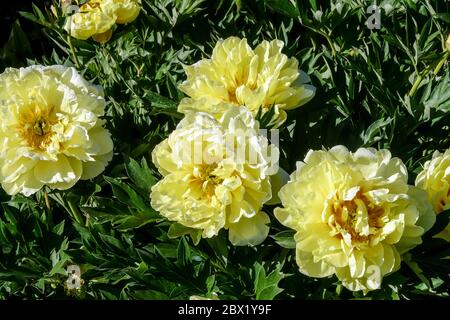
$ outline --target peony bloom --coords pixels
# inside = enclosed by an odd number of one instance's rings
[[[66,21],[64,28],[72,37],[83,40],[93,37],[97,41],[103,43],[108,41],[112,34],[111,28],[115,23],[116,17],[113,10],[108,6],[104,6],[105,0],[90,0],[80,7],[79,11],[70,16]]]
[[[438,214],[445,210],[450,209],[450,148],[443,154],[436,151],[433,155],[432,159],[426,162],[425,163],[423,171],[418,175],[415,182],[416,186],[426,191],[430,202],[433,207],[434,211]],[[450,225],[438,235],[440,237],[450,242]]]
[[[446,46],[447,51],[449,51],[450,53],[450,34],[449,34],[445,44]]]
[[[103,128],[104,121],[98,118],[104,115],[105,100],[101,89],[88,83],[74,69],[61,66],[31,66],[31,67],[16,69],[10,68],[0,75],[0,112],[2,121],[0,125],[0,180],[3,189],[10,195],[21,193],[27,196],[36,192],[45,185],[62,190],[70,188],[80,179],[90,179],[101,173],[112,158],[113,145],[108,131]]]
[[[286,110],[297,108],[312,99],[315,93],[315,87],[306,83],[311,82],[307,74],[298,69],[298,61],[294,58],[289,58],[281,52],[284,44],[281,40],[264,41],[253,50],[247,43],[247,39],[240,39],[236,37],[231,37],[217,43],[210,59],[204,59],[190,66],[184,67],[188,79],[181,84],[180,89],[190,97],[182,100],[179,106],[179,111],[184,113],[189,110],[205,111],[220,117],[224,110],[222,102],[226,102],[238,106],[245,106],[255,115],[261,107],[263,113],[274,107],[274,122],[277,127],[286,120]]]
[[[141,0],[89,0],[80,7],[79,12],[76,12],[67,19],[64,27],[66,31],[70,33],[72,37],[83,40],[85,40],[91,37],[96,41],[102,43],[108,42],[112,35],[112,28],[115,23],[120,24],[125,24],[131,22],[136,19],[140,11]]]
[[[114,9],[113,10],[116,16],[116,24],[124,24],[129,23],[135,20],[139,14],[141,7],[141,0],[107,0],[108,3],[111,3],[111,5]]]
[[[164,178],[151,188],[151,203],[154,208],[167,218],[188,227],[202,230],[202,237],[207,238],[215,236],[222,228],[229,229],[229,240],[235,245],[255,245],[260,243],[267,237],[269,218],[265,213],[260,211],[264,203],[272,198],[270,176],[275,173],[278,159],[278,148],[268,144],[268,140],[259,133],[258,123],[245,108],[229,108],[218,121],[208,113],[196,112],[189,112],[165,141],[156,146],[152,153],[154,163]]]
[[[363,290],[364,292],[380,288],[382,277],[399,269],[402,254],[421,243],[421,235],[434,224],[435,217],[423,191],[407,184],[407,169],[399,158],[391,158],[390,151],[360,148],[353,154],[342,146],[337,146],[328,151],[310,151],[303,162],[298,164],[298,168],[291,176],[291,180],[280,190],[279,195],[284,208],[275,208],[275,216],[283,224],[297,231],[295,236],[296,246],[296,260],[301,272],[311,277],[324,277],[336,274],[346,288],[353,291]]]

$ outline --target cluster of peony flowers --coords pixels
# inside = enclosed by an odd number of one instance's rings
[[[272,125],[279,128],[286,120],[286,111],[303,105],[313,98],[315,90],[306,74],[298,69],[298,61],[281,53],[284,44],[280,40],[264,41],[253,50],[244,39],[232,37],[217,43],[210,58],[185,67],[187,78],[179,87],[189,96],[181,101],[178,108],[185,115],[173,132],[152,150],[152,160],[163,178],[151,188],[150,199],[152,207],[169,220],[197,230],[206,238],[217,236],[222,229],[228,230],[229,241],[235,246],[258,245],[269,235],[270,216],[263,211],[263,205],[283,204],[274,209],[274,216],[284,225],[296,231],[296,261],[301,273],[313,277],[336,276],[348,290],[367,292],[379,288],[383,277],[399,269],[403,254],[420,244],[422,236],[434,224],[437,214],[450,208],[450,149],[443,154],[437,152],[417,177],[415,186],[407,185],[408,171],[400,159],[391,157],[390,151],[361,148],[352,153],[343,146],[336,146],[329,150],[310,151],[289,178],[278,165],[280,150],[265,137],[255,115],[273,112]],[[73,68],[58,66],[33,66],[19,69],[8,68],[0,77],[0,180],[2,188],[10,195],[20,193],[29,196],[45,186],[61,190],[70,189],[79,179],[90,179],[102,173],[113,155],[113,142],[103,120],[105,101],[102,89],[89,83]],[[113,23],[126,23],[136,18],[141,4],[136,0],[92,0],[85,3],[66,25],[73,37],[103,41],[109,39]],[[438,236],[450,241],[450,226]]]
[[[64,28],[72,37],[83,40],[90,38],[98,42],[103,43],[109,41],[112,35],[112,29],[115,24],[126,24],[135,20],[139,14],[141,7],[141,0],[89,0],[81,5],[78,10],[67,18]]]
[[[62,190],[71,188],[80,179],[90,179],[100,174],[112,157],[113,144],[109,132],[103,127],[104,121],[99,118],[104,114],[105,102],[101,88],[91,85],[80,76],[75,69],[61,66],[29,66],[31,67],[16,69],[10,68],[0,75],[0,112],[2,121],[0,125],[0,181],[3,189],[10,195],[21,193],[27,196],[39,191],[44,185]]]
[[[185,67],[187,78],[179,87],[188,96],[181,101],[178,110],[186,115],[175,131],[153,150],[153,161],[164,178],[151,189],[151,205],[168,219],[202,231],[202,236],[208,238],[217,235],[221,228],[229,229],[229,239],[233,245],[255,245],[264,241],[268,234],[269,216],[261,211],[264,204],[278,204],[281,198],[282,206],[275,208],[274,215],[284,225],[295,230],[296,260],[301,273],[313,277],[324,277],[336,275],[348,290],[366,292],[380,288],[383,277],[399,269],[403,255],[422,242],[422,236],[435,223],[435,214],[426,193],[439,213],[450,206],[449,171],[450,155],[446,154],[427,163],[417,182],[418,187],[407,184],[407,169],[400,159],[391,157],[390,151],[360,148],[354,154],[341,145],[326,151],[310,151],[287,182],[283,169],[269,171],[269,160],[262,155],[269,147],[266,139],[258,136],[255,115],[272,111],[272,125],[279,128],[287,118],[286,111],[303,105],[313,98],[315,90],[306,74],[298,69],[298,61],[281,53],[284,44],[280,40],[264,41],[252,50],[245,39],[231,37],[217,43],[210,58]],[[250,164],[247,156],[242,164],[227,155],[230,147],[255,150],[259,160]],[[239,134],[249,129],[253,134]],[[235,143],[226,143],[228,136]],[[195,151],[195,143],[199,144],[199,150]]]

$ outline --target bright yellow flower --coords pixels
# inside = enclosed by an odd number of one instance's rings
[[[101,88],[91,85],[78,74],[75,69],[61,66],[33,66],[25,68],[17,69],[10,68],[0,75],[0,112],[2,120],[0,124],[0,181],[3,189],[10,195],[21,193],[27,196],[36,192],[45,185],[61,190],[70,188],[80,179],[90,179],[101,173],[112,157],[113,144],[108,131],[103,128],[104,121],[98,118],[104,114],[105,102]]]
[[[450,34],[449,34],[445,44],[446,46],[447,51],[449,51],[450,53]]]
[[[64,28],[73,37],[78,39],[85,40],[93,36],[102,41],[99,42],[106,42],[109,38],[105,41],[105,37],[100,35],[110,34],[109,33],[116,20],[116,16],[110,6],[104,6],[105,0],[90,0],[81,6],[78,12],[73,14],[67,18]]]
[[[325,277],[335,274],[349,290],[365,292],[379,288],[383,276],[393,272],[399,268],[402,254],[421,243],[421,235],[434,224],[435,216],[423,190],[407,184],[407,169],[399,158],[391,158],[390,151],[360,148],[353,154],[342,146],[337,146],[328,151],[310,151],[303,162],[299,163],[288,184],[283,187],[279,193],[284,208],[275,208],[275,216],[280,222],[296,231],[296,260],[301,272],[311,277]]]
[[[92,37],[92,39],[98,42],[103,44],[107,42],[111,39],[112,35],[112,29],[109,29],[109,30],[103,33],[94,34]]]
[[[210,59],[204,59],[190,66],[184,68],[188,79],[181,84],[180,89],[190,97],[182,100],[179,106],[179,111],[184,112],[191,110],[205,111],[219,117],[224,111],[222,102],[227,102],[237,106],[245,106],[255,115],[261,107],[264,113],[274,107],[274,121],[277,126],[281,125],[286,119],[286,110],[297,108],[312,99],[315,93],[315,87],[307,84],[310,80],[306,73],[298,69],[298,61],[294,58],[289,58],[281,52],[284,44],[281,40],[264,41],[253,50],[247,43],[247,40],[235,37],[231,37],[217,43]]]
[[[106,0],[112,7],[116,16],[116,24],[124,24],[129,23],[135,20],[139,14],[141,7],[141,0]]]
[[[215,236],[222,228],[229,229],[229,240],[235,245],[255,245],[260,243],[267,237],[269,217],[261,211],[262,205],[272,197],[271,190],[270,175],[277,173],[278,149],[274,146],[268,144],[268,140],[259,133],[258,123],[245,108],[229,108],[218,121],[208,113],[196,112],[189,112],[165,141],[159,144],[152,152],[153,161],[164,178],[151,188],[151,205],[169,220],[178,222],[189,228],[202,229],[202,237],[207,238]]]
[[[426,191],[428,195],[428,198],[436,214],[438,214],[445,210],[450,209],[450,148],[442,154],[436,151],[433,155],[432,159],[426,162],[425,163],[423,171],[418,175],[415,182],[416,186]],[[450,225],[437,236],[450,241]]]
[[[83,40],[85,40],[91,37],[97,42],[104,43],[108,41],[111,37],[112,33],[111,29],[115,23],[120,24],[125,24],[131,22],[136,19],[140,11],[141,4],[141,0],[90,0],[82,5],[79,10],[68,18],[64,27],[66,31],[70,33],[72,37]]]

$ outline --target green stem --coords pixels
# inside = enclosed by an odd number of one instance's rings
[[[68,34],[67,39],[71,53],[72,53],[72,57],[75,64],[78,70],[80,68],[80,64],[77,57],[71,40],[71,36],[69,35]]]
[[[327,41],[331,48],[332,52],[332,53],[333,58],[336,54],[336,51],[330,37],[330,35],[325,32],[321,30],[317,30],[311,26],[305,25],[305,27],[321,35],[326,38]]]
[[[76,206],[72,201],[73,200],[67,200],[68,205],[70,209],[70,212],[69,212],[74,219],[75,219],[78,224],[83,225],[84,225],[83,220],[82,214],[81,213]]]
[[[322,34],[327,40],[331,48],[332,52],[332,56],[334,57],[336,56],[336,52],[333,44],[329,35],[325,33],[322,33]]]
[[[430,68],[428,65],[417,78],[412,87],[409,93],[409,96],[412,97],[415,93],[423,80],[424,76],[429,72]]]
[[[437,75],[442,67],[446,61],[450,54],[450,52],[447,51],[434,70],[434,75]]]
[[[44,198],[46,209],[47,215],[46,219],[48,224],[53,227],[54,223],[53,222],[53,216],[52,209],[50,201],[47,190],[45,190],[44,193]]]
[[[431,65],[427,66],[417,78],[412,87],[409,93],[409,96],[412,97],[415,93],[423,80],[424,76],[431,70]],[[432,73],[436,76],[440,71],[442,67],[445,63],[450,53],[446,52],[437,65]]]

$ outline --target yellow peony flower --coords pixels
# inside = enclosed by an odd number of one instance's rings
[[[70,188],[80,179],[90,179],[101,173],[112,157],[113,144],[108,131],[103,128],[104,121],[98,118],[103,115],[105,102],[101,88],[91,85],[78,74],[75,69],[61,66],[33,66],[25,68],[17,69],[10,68],[0,75],[0,112],[2,121],[0,125],[0,181],[3,189],[10,195],[21,193],[27,196],[36,192],[45,185],[62,190]]]
[[[139,14],[141,7],[141,0],[105,0],[115,9],[113,9],[116,16],[116,24],[124,24],[129,23],[135,20]]]
[[[445,44],[446,46],[447,51],[449,51],[450,53],[450,34],[449,34]]]
[[[450,148],[442,154],[436,151],[433,155],[432,159],[426,162],[425,163],[423,171],[418,175],[415,182],[416,186],[426,191],[428,195],[428,198],[436,214],[438,214],[445,210],[450,209]],[[437,236],[450,242],[450,225]]]
[[[291,180],[280,190],[279,195],[284,208],[275,208],[275,216],[283,224],[297,231],[294,238],[296,242],[296,260],[301,272],[311,277],[324,277],[336,274],[346,288],[353,291],[363,290],[364,292],[380,288],[382,277],[399,269],[402,254],[421,243],[421,235],[434,224],[435,216],[423,190],[407,185],[407,169],[399,158],[391,158],[390,151],[360,148],[353,154],[342,146],[337,146],[327,151],[310,151],[303,162],[299,162],[297,169],[291,176]]]
[[[274,121],[276,126],[281,125],[286,119],[286,110],[297,108],[311,100],[315,93],[315,87],[306,83],[310,82],[308,75],[298,69],[298,61],[294,58],[289,58],[281,52],[284,44],[281,40],[264,41],[253,50],[247,43],[247,39],[240,39],[236,37],[230,37],[223,41],[219,41],[214,48],[211,59],[204,59],[190,66],[184,68],[188,78],[180,85],[180,89],[190,97],[182,100],[179,106],[179,111],[184,113],[190,110],[204,111],[220,117],[224,111],[222,101],[238,106],[245,106],[255,115],[261,107],[264,113],[274,107]]]
[[[104,6],[105,0],[90,0],[81,6],[78,12],[73,14],[67,18],[64,28],[72,37],[83,40],[93,37],[100,40],[99,42],[107,42],[111,36],[111,32],[110,30],[115,23],[117,17],[111,7],[111,6]],[[105,37],[106,34],[110,37]]]
[[[188,227],[202,230],[202,237],[207,238],[215,236],[222,228],[229,229],[229,240],[235,245],[256,245],[262,242],[267,236],[269,229],[266,225],[270,221],[266,213],[260,211],[264,203],[272,198],[270,176],[277,172],[278,150],[275,146],[268,144],[268,140],[259,133],[258,124],[246,108],[229,108],[218,121],[208,113],[196,112],[189,112],[165,141],[156,146],[152,153],[152,160],[164,178],[151,188],[151,203],[154,208],[167,218]]]
[[[96,41],[102,43],[108,42],[112,35],[112,31],[111,29],[115,23],[120,24],[125,24],[131,22],[136,19],[140,11],[141,4],[141,0],[89,0],[80,7],[79,12],[75,13],[68,18],[65,24],[64,29],[71,34],[71,36],[78,39],[85,40],[91,37]]]

